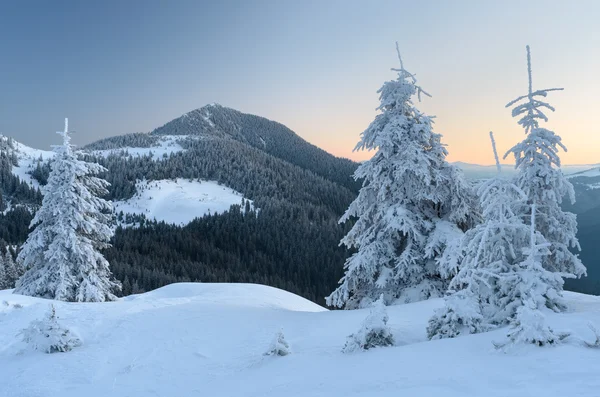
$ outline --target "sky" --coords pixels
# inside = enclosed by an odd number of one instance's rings
[[[306,140],[338,156],[364,161],[372,154],[352,151],[362,133],[377,114],[378,90],[384,81],[396,78],[390,68],[398,66],[394,42],[399,43],[406,68],[417,75],[420,85],[433,96],[416,104],[425,113],[436,116],[435,128],[449,148],[448,160],[485,164],[494,162],[487,132],[494,130],[502,154],[525,136],[504,104],[527,92],[526,44],[531,45],[534,88],[564,87],[564,91],[550,93],[548,100],[556,109],[545,126],[560,134],[569,151],[561,155],[564,164],[600,164],[600,124],[595,120],[600,86],[600,2],[595,0],[561,1],[431,1],[313,1],[309,0],[237,1],[163,0],[43,1],[0,1],[0,132],[41,150],[60,140],[54,132],[62,128],[64,117],[69,117],[75,144],[82,145],[104,137],[136,132],[148,132],[189,111],[213,102],[284,123]]]

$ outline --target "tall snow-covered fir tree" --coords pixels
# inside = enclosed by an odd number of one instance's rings
[[[522,293],[519,282],[523,263],[528,257],[526,253],[530,248],[530,227],[524,223],[522,217],[523,207],[527,205],[527,195],[511,181],[500,178],[501,169],[492,133],[490,133],[492,145],[498,171],[498,176],[482,183],[478,189],[484,221],[464,234],[457,246],[446,251],[447,259],[443,262],[450,267],[442,270],[450,274],[456,274],[451,281],[445,307],[436,312],[429,324],[428,336],[433,339],[457,336],[462,333],[475,333],[484,331],[496,326],[506,324],[514,319],[522,303],[520,297]],[[553,308],[562,308],[564,304],[559,294],[550,293],[545,295],[549,306]],[[549,286],[558,291],[562,288],[562,279],[547,279]]]
[[[561,137],[546,128],[540,127],[539,120],[548,121],[543,109],[556,110],[549,104],[541,100],[551,91],[562,90],[562,88],[545,89],[533,91],[530,49],[527,45],[528,79],[529,83],[527,95],[521,96],[507,104],[506,107],[514,106],[512,113],[513,117],[520,117],[518,122],[525,130],[526,138],[507,152],[505,158],[512,153],[516,160],[517,175],[516,183],[527,195],[529,204],[522,215],[527,223],[530,216],[532,203],[537,203],[536,229],[550,243],[549,254],[541,258],[544,268],[552,272],[560,273],[564,277],[580,277],[586,274],[586,270],[577,255],[569,249],[580,249],[576,235],[577,231],[577,223],[575,214],[563,211],[560,205],[566,195],[574,204],[575,198],[573,186],[565,177],[560,169],[561,163],[558,150],[567,150],[561,141]]]
[[[363,179],[363,185],[356,200],[350,206],[339,222],[343,222],[355,217],[356,223],[341,243],[358,251],[345,262],[345,275],[340,281],[340,285],[327,299],[327,304],[350,309],[368,306],[383,294],[386,305],[395,301],[408,302],[439,296],[446,290],[448,281],[440,275],[439,262],[446,245],[474,223],[474,194],[459,170],[446,161],[447,151],[441,141],[441,135],[432,131],[432,118],[420,112],[411,101],[414,96],[429,95],[417,85],[415,76],[405,69],[398,50],[400,66],[397,79],[385,82],[379,91],[381,112],[363,133],[355,150],[377,150],[373,157],[359,166],[354,175],[355,179]]]
[[[41,208],[37,212],[31,224],[33,229],[19,254],[18,260],[28,269],[18,281],[15,293],[65,301],[92,302],[115,300],[114,292],[120,288],[119,284],[111,279],[109,264],[99,251],[109,246],[109,241],[113,234],[110,224],[112,217],[112,205],[100,197],[107,193],[108,182],[95,176],[105,170],[101,165],[80,160],[73,150],[68,129],[68,122],[65,118],[65,130],[59,133],[63,139],[63,144],[54,148],[56,154],[51,163],[51,171],[47,183],[43,188],[44,195]]]

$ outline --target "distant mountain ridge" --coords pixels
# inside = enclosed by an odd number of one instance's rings
[[[230,139],[257,149],[328,179],[336,182],[356,192],[361,185],[351,177],[358,164],[348,159],[337,157],[306,141],[283,124],[256,115],[248,114],[216,104],[210,104],[182,115],[147,134],[136,133],[104,139],[85,146],[84,150],[100,150],[113,149],[121,147],[145,147],[149,148],[157,144],[161,136],[180,136],[201,139]]]

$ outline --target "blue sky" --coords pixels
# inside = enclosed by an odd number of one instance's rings
[[[558,108],[548,125],[560,134],[570,150],[564,157],[566,163],[600,162],[600,135],[594,117],[600,66],[600,2],[519,1],[369,1],[168,1],[100,1],[24,1],[0,3],[0,132],[42,149],[57,141],[54,131],[61,128],[63,118],[68,116],[75,133],[74,142],[81,145],[106,136],[151,130],[188,111],[213,102],[280,121],[311,142],[335,154],[360,159],[369,155],[351,152],[359,136],[376,114],[378,87],[394,75],[389,69],[396,66],[394,42],[399,41],[407,68],[416,73],[423,87],[434,95],[419,106],[437,117],[436,129],[443,134],[453,160],[490,163],[486,133],[494,129],[502,152],[523,136],[504,104],[526,91],[525,44],[532,46],[535,87],[563,86],[566,91],[554,93],[549,100]]]

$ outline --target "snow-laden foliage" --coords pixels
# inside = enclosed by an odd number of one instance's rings
[[[530,49],[527,45],[527,54],[529,85],[529,93],[516,99],[505,105],[509,107],[515,105],[512,111],[513,117],[520,117],[519,122],[527,134],[526,138],[507,152],[505,158],[512,153],[515,157],[517,171],[516,184],[524,191],[528,198],[528,205],[522,215],[527,219],[533,203],[538,203],[538,212],[536,228],[550,244],[550,254],[543,257],[543,268],[569,278],[579,277],[586,274],[586,270],[577,255],[569,249],[580,249],[577,237],[577,225],[576,216],[561,209],[562,200],[566,195],[573,204],[575,199],[573,186],[561,171],[560,150],[567,150],[557,134],[539,125],[539,120],[548,121],[543,109],[554,111],[553,107],[540,99],[546,97],[548,92],[562,89],[548,89],[533,91],[532,84]]]
[[[366,350],[377,347],[393,346],[395,342],[391,330],[387,324],[388,320],[388,316],[385,305],[383,294],[372,306],[369,314],[362,324],[359,331],[349,336],[342,350],[345,353]]]
[[[353,176],[364,181],[356,200],[351,204],[340,221],[356,218],[356,223],[340,243],[358,251],[345,262],[345,274],[340,285],[327,299],[327,304],[348,309],[367,307],[383,293],[386,305],[398,300],[408,302],[439,296],[445,291],[448,281],[440,276],[439,260],[447,244],[445,234],[450,228],[457,232],[472,225],[474,196],[459,170],[446,162],[447,150],[441,142],[441,135],[432,131],[432,118],[420,112],[411,101],[414,95],[427,94],[417,85],[414,75],[405,70],[401,60],[397,80],[385,82],[380,91],[380,113],[363,133],[355,150],[376,150],[374,156],[360,165]]]
[[[79,346],[83,343],[80,338],[70,330],[59,324],[55,309],[52,304],[48,313],[43,320],[35,320],[26,328],[21,331],[23,341],[33,349],[47,353],[67,352]]]
[[[498,325],[503,325],[515,320],[519,308],[523,306],[524,288],[541,285],[543,290],[527,292],[546,300],[545,305],[557,311],[565,306],[560,293],[563,284],[562,279],[545,271],[541,272],[528,262],[533,258],[527,254],[535,243],[535,225],[529,226],[525,224],[521,215],[527,205],[527,197],[523,190],[510,181],[502,179],[498,176],[481,184],[478,189],[484,222],[465,233],[457,245],[446,251],[444,263],[449,267],[443,270],[449,274],[456,274],[450,284],[449,290],[452,295],[446,299],[446,306],[438,311],[431,320],[428,329],[428,336],[432,338],[455,337],[458,329],[466,329],[462,324],[474,322],[477,326],[468,327],[469,332],[480,332]],[[493,135],[490,133],[494,155],[499,173],[501,169]]]
[[[427,329],[427,334],[429,339],[453,338],[465,334],[472,334],[487,331],[490,327],[482,315],[481,304],[479,297],[475,295],[471,289],[464,289],[453,294],[445,298],[445,306],[437,310],[430,320]]]
[[[523,251],[528,245],[530,230],[518,215],[520,208],[525,202],[526,198],[523,191],[509,181],[496,177],[481,184],[478,189],[484,222],[467,231],[456,245],[446,251],[444,263],[447,267],[442,269],[444,274],[454,275],[449,287],[449,292],[459,296],[451,296],[446,299],[446,306],[432,318],[428,331],[430,338],[450,337],[457,336],[445,329],[463,328],[461,324],[473,322],[480,325],[467,328],[472,332],[480,332],[492,326],[507,323],[513,317],[518,306],[515,296],[515,274],[519,272],[519,266],[526,258]],[[462,304],[467,306],[462,317],[456,316],[462,309],[456,307]],[[474,318],[464,317],[473,312]]]
[[[283,334],[283,329],[280,329],[275,336],[268,351],[264,355],[271,356],[285,356],[291,354],[291,349],[289,343],[285,339],[284,332]]]
[[[70,143],[67,120],[65,122],[65,131],[60,133],[63,138],[63,145],[55,147],[55,156],[51,164],[52,169],[47,182],[43,189],[44,196],[41,207],[30,224],[33,229],[19,254],[18,259],[28,270],[18,281],[15,293],[65,301],[103,301],[116,299],[113,293],[119,288],[119,284],[111,280],[109,264],[99,251],[109,246],[109,241],[113,233],[110,224],[112,220],[112,205],[100,197],[105,194],[108,183],[94,175],[106,170],[97,164],[79,160]]]
[[[550,254],[550,249],[551,244],[546,241],[543,235],[535,230],[536,207],[535,203],[531,206],[530,247],[524,251],[526,258],[519,266],[518,272],[512,276],[514,296],[511,302],[517,306],[516,314],[511,320],[511,325],[508,335],[508,341],[503,344],[498,344],[497,347],[513,346],[518,344],[529,343],[541,346],[556,344],[568,335],[554,332],[545,322],[545,317],[542,311],[548,307],[548,301],[554,304],[550,307],[556,311],[566,306],[562,295],[563,278],[559,274],[546,270],[542,264],[543,258]]]

